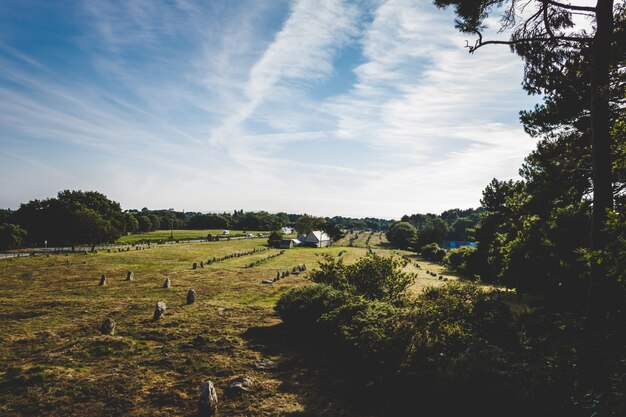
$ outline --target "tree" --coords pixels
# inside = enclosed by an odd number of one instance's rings
[[[136,218],[132,215],[127,213],[124,218],[125,222],[125,231],[128,232],[133,233],[139,230],[139,224]]]
[[[271,232],[268,238],[268,246],[271,247],[278,247],[280,243],[284,236],[284,235],[281,230],[276,230],[272,232]]]
[[[20,206],[15,213],[15,222],[28,232],[28,241],[33,244],[42,244],[46,239],[50,245],[55,245],[88,243],[93,244],[113,241],[124,233],[126,225],[125,216],[120,207],[119,203],[112,201],[102,194],[94,191],[72,191],[66,190],[58,193],[57,198],[51,198],[44,200],[33,200]]]
[[[552,0],[535,0],[531,3],[536,7],[529,13],[529,2],[518,2],[514,0],[434,0],[435,5],[442,8],[453,6],[458,17],[456,27],[463,32],[477,34],[477,39],[473,45],[467,45],[471,54],[484,45],[497,44],[509,45],[513,51],[524,59],[525,67],[524,88],[531,93],[548,92],[554,91],[565,66],[570,62],[580,62],[587,57],[591,75],[590,86],[590,104],[591,124],[593,203],[590,250],[599,253],[605,248],[607,241],[605,226],[608,212],[613,206],[613,195],[611,173],[611,142],[609,118],[610,51],[613,40],[614,14],[613,0],[598,0],[595,7],[567,4]],[[589,311],[596,314],[601,310],[605,275],[602,266],[592,261],[588,303]],[[494,9],[503,10],[501,30],[512,30],[510,40],[484,40],[482,33],[485,28],[484,21]],[[572,17],[574,13],[592,17],[595,22],[595,32],[592,38],[583,30],[577,30]]]
[[[401,249],[407,249],[413,242],[417,237],[417,229],[411,223],[405,222],[398,222],[391,226],[389,230],[386,234],[388,240],[395,246]]]
[[[15,249],[23,247],[27,236],[27,232],[18,225],[6,223],[4,224],[0,224],[0,249],[6,250],[7,249]]]
[[[343,234],[339,227],[330,221],[326,220],[324,223],[321,227],[321,230],[325,232],[331,239],[334,243],[343,237]]]
[[[151,230],[152,228],[152,224],[149,217],[144,215],[141,215],[136,217],[137,220],[139,225],[139,231],[143,232],[147,232]]]
[[[159,217],[155,214],[148,214],[148,216],[146,216],[150,219],[151,225],[150,230],[152,231],[159,230],[161,227],[161,223]]]
[[[325,222],[323,218],[316,217],[305,214],[296,220],[295,228],[299,234],[308,234],[314,230],[319,230]]]

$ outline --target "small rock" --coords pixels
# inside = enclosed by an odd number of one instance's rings
[[[196,300],[196,293],[194,289],[189,289],[188,291],[186,301],[187,299],[187,304],[191,304],[195,302]]]
[[[201,261],[200,263],[200,267],[203,268],[204,268],[205,264],[204,265],[204,261]]]
[[[198,347],[206,344],[207,340],[204,336],[200,335],[197,335],[193,340],[193,345]]]
[[[243,377],[239,377],[229,383],[228,387],[226,391],[227,394],[235,396],[243,394],[247,392],[253,392],[256,387],[255,381],[248,377],[244,376]]]
[[[269,359],[263,358],[261,359],[253,362],[252,365],[255,369],[263,370],[264,369],[271,369],[275,367],[276,366],[274,362]]]
[[[101,286],[105,286],[106,284],[106,275],[104,274],[102,274],[99,284]]]
[[[193,271],[194,270],[197,269],[198,265],[198,264],[194,262],[192,266]]]
[[[134,273],[131,271],[129,271],[127,272],[126,281],[133,281],[134,279]]]
[[[106,318],[101,325],[99,329],[102,334],[107,335],[114,335],[116,325],[115,321],[110,318]]]
[[[166,278],[164,282],[162,287],[165,288],[170,288],[171,286],[171,282],[169,278]]]
[[[161,301],[158,301],[156,305],[153,317],[153,321],[158,321],[165,313],[167,308],[165,303]]]
[[[264,279],[262,280],[262,284],[273,284],[273,281],[272,280]]]
[[[217,314],[221,316],[223,316],[225,311],[225,309],[220,307],[220,308],[217,309]]]
[[[206,380],[202,386],[201,391],[200,398],[198,404],[198,417],[207,417],[212,416],[216,414],[217,410],[218,401],[216,391],[213,384],[210,380]]]

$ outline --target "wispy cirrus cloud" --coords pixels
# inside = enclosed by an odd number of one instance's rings
[[[75,6],[49,4],[45,13],[27,5],[13,13],[43,30],[30,32],[28,26],[4,25],[0,33],[7,42],[0,46],[0,142],[5,160],[21,161],[10,166],[21,174],[10,177],[36,192],[72,188],[97,188],[128,207],[173,207],[197,210],[266,209],[319,214],[397,217],[407,212],[438,211],[455,206],[477,205],[481,190],[492,177],[513,177],[522,158],[533,147],[516,122],[516,112],[534,103],[520,91],[521,65],[507,50],[485,48],[471,57],[463,48],[465,38],[454,31],[451,14],[437,9],[429,3],[404,0],[292,0],[235,2],[180,0],[165,2],[135,0],[124,2],[82,2]],[[43,196],[24,192],[3,194],[0,204],[15,206],[17,202]],[[48,172],[46,187],[33,185],[38,172]]]

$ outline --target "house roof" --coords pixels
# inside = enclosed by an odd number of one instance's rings
[[[311,231],[306,237],[305,242],[312,243],[331,240],[330,239],[330,238],[325,232],[321,231]]]

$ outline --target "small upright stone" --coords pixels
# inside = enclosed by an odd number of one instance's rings
[[[158,301],[156,305],[153,317],[153,321],[158,321],[165,313],[167,308],[165,303],[161,301]]]
[[[102,334],[107,335],[114,335],[115,329],[116,324],[114,320],[110,318],[106,318],[101,325],[99,329]]]
[[[203,268],[204,268],[205,264],[204,265],[204,261],[201,261],[200,263],[200,267]]]
[[[101,286],[105,286],[106,284],[106,275],[104,274],[102,274],[99,284]]]
[[[171,282],[169,278],[166,278],[164,282],[162,287],[165,288],[170,288],[171,286]]]
[[[198,265],[195,261],[192,266],[193,271],[194,270],[197,269]]]
[[[134,279],[134,273],[131,271],[129,271],[127,272],[126,281],[133,281]]]
[[[196,300],[196,293],[194,289],[189,289],[188,293],[187,294],[187,304],[191,304],[195,302]]]
[[[198,417],[208,417],[212,416],[216,414],[217,410],[218,401],[216,391],[213,384],[210,380],[206,380],[202,386],[201,391],[200,397],[198,405]]]

